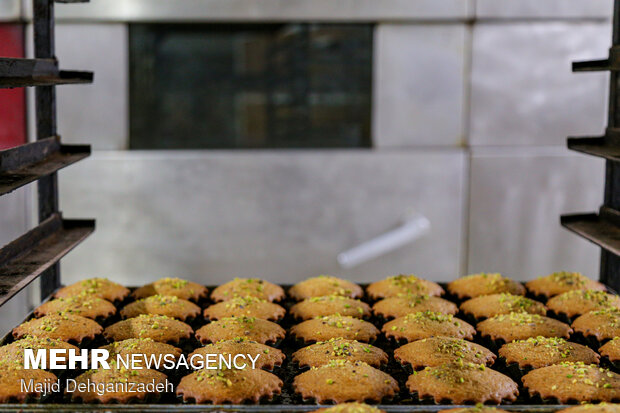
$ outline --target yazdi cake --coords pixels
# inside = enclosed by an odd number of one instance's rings
[[[493,364],[496,357],[494,353],[482,346],[462,339],[446,337],[432,337],[411,342],[394,350],[394,357],[401,365],[410,367],[414,371],[427,367],[440,366],[444,364],[461,360],[464,362],[482,364],[489,366]]]
[[[232,339],[219,341],[194,350],[188,357],[188,359],[197,354],[205,356],[209,354],[220,354],[225,355],[248,354],[254,357],[259,356],[256,360],[255,368],[258,369],[272,370],[276,367],[281,366],[286,356],[282,351],[243,337],[237,337]]]
[[[0,403],[15,403],[38,402],[42,401],[48,395],[38,390],[44,385],[55,382],[57,378],[53,373],[40,369],[23,369],[23,364],[15,360],[10,362],[4,361],[0,362]],[[30,388],[22,389],[22,379],[26,384],[32,380],[32,385]]]
[[[481,320],[502,314],[508,314],[512,312],[523,313],[537,314],[542,316],[546,315],[546,309],[545,305],[539,302],[523,296],[506,293],[500,293],[475,297],[463,302],[460,306],[461,311],[471,317],[477,320]]]
[[[132,338],[120,341],[117,341],[105,346],[99,348],[108,350],[109,354],[109,360],[116,360],[118,354],[125,359],[134,354],[144,354],[147,360],[155,359],[159,359],[163,360],[165,355],[172,355],[175,361],[178,360],[182,353],[181,349],[178,348],[169,344],[156,341],[150,338]]]
[[[328,364],[333,360],[345,360],[351,362],[360,361],[377,368],[388,363],[388,355],[382,350],[369,344],[360,342],[355,340],[350,340],[339,338],[334,338],[326,341],[319,342],[296,351],[292,356],[294,361],[302,368],[307,367],[317,367]]]
[[[379,316],[387,320],[404,316],[411,313],[430,311],[454,315],[458,312],[458,308],[454,303],[436,296],[407,294],[399,294],[398,296],[390,297],[381,300],[375,303],[372,308],[375,315]]]
[[[601,356],[605,357],[612,363],[616,365],[620,362],[620,337],[615,337],[609,341],[599,348],[599,352]]]
[[[34,310],[35,317],[40,317],[51,314],[64,313],[69,313],[95,320],[104,320],[116,313],[116,307],[110,302],[106,300],[86,293],[83,293],[76,296],[65,298],[59,298],[48,301],[42,304]]]
[[[277,302],[285,299],[285,292],[280,286],[258,278],[234,278],[233,280],[215,288],[211,294],[212,301],[219,302],[229,300],[237,296],[245,297],[252,296],[272,302]]]
[[[589,312],[579,317],[573,322],[572,326],[575,331],[581,334],[592,343],[596,342],[599,346],[606,341],[615,337],[620,336],[620,309],[614,308],[608,308]]]
[[[548,300],[547,307],[558,315],[568,318],[572,318],[592,311],[610,308],[620,308],[620,297],[603,291],[595,290],[573,290],[555,296]]]
[[[253,317],[273,321],[281,320],[286,315],[286,310],[279,305],[266,300],[251,296],[244,297],[236,297],[229,300],[217,303],[210,306],[204,310],[204,318],[212,320],[216,320],[228,317],[239,316],[244,316]]]
[[[498,353],[505,361],[507,365],[515,364],[523,371],[547,366],[564,362],[582,362],[586,364],[599,364],[599,355],[591,349],[583,345],[577,343],[569,342],[562,338],[552,337],[533,337],[525,340],[519,340],[505,344],[500,348]]]
[[[494,370],[488,368],[483,364],[469,363],[461,361],[433,367],[427,367],[423,370],[412,374],[407,381],[407,387],[412,394],[416,395],[420,400],[431,399],[438,404],[472,404],[479,403],[496,404],[515,401],[519,393],[517,384],[510,378]]]
[[[177,388],[177,395],[182,398],[184,402],[191,403],[233,404],[250,403],[257,403],[262,400],[270,400],[276,395],[281,393],[283,382],[275,375],[264,370],[248,368],[244,369],[198,370],[182,378]]]
[[[332,276],[324,275],[307,279],[292,286],[289,291],[289,295],[295,300],[300,301],[308,298],[332,295],[337,295],[352,298],[361,298],[364,292],[360,286],[352,282]]]
[[[350,362],[342,360],[334,360],[329,363],[317,368],[313,368],[295,377],[293,383],[293,388],[305,400],[310,399],[322,404],[328,402],[341,403],[353,401],[362,402],[366,401],[377,403],[384,399],[392,399],[399,390],[398,382],[389,375],[362,362]]]
[[[136,299],[140,299],[155,295],[168,296],[174,296],[186,300],[197,302],[207,297],[208,293],[207,288],[197,283],[177,278],[173,278],[167,277],[141,287],[132,292],[132,296]]]
[[[414,275],[401,275],[403,274],[389,277],[383,280],[372,283],[365,289],[371,299],[376,300],[384,298],[393,297],[403,294],[421,295],[440,296],[444,294],[443,288],[438,284],[418,277]]]
[[[380,331],[371,323],[352,317],[336,315],[329,316],[320,317],[302,322],[294,326],[290,330],[290,335],[307,343],[311,343],[329,340],[332,338],[341,338],[366,342],[371,342],[375,340]]]
[[[557,412],[568,413],[620,413],[620,404],[602,402],[597,404],[584,404],[560,410]]]
[[[385,413],[384,411],[377,408],[377,407],[362,403],[352,402],[348,403],[343,403],[332,407],[315,410],[315,413]]]
[[[498,273],[478,273],[459,278],[447,284],[447,288],[450,293],[460,299],[467,299],[485,295],[504,293],[508,293],[516,295],[525,295],[525,287],[520,283],[505,277]]]
[[[297,320],[307,320],[312,318],[332,315],[337,314],[345,316],[349,316],[359,318],[368,318],[371,314],[369,305],[359,300],[336,295],[328,295],[324,296],[308,298],[292,306],[290,312]]]
[[[49,360],[50,355],[49,350],[52,349],[74,350],[79,353],[79,348],[73,345],[63,341],[46,337],[37,337],[27,336],[21,339],[0,347],[0,363],[15,361],[22,365],[24,362],[24,349],[32,349],[35,353],[39,350],[46,350],[46,359]]]
[[[598,290],[603,291],[606,289],[604,285],[596,281],[592,280],[577,272],[558,272],[526,282],[525,286],[533,295],[549,298],[559,294],[574,290]]]
[[[544,401],[556,401],[561,404],[582,402],[603,401],[607,402],[620,400],[620,375],[595,365],[589,365],[582,363],[567,362],[533,370],[522,378],[523,385],[532,397],[540,398]]]
[[[193,320],[200,315],[201,311],[200,307],[190,301],[179,298],[175,296],[169,296],[153,295],[133,302],[125,306],[120,312],[122,318],[133,318],[143,314],[148,314],[161,315],[177,319],[182,321]]]
[[[108,341],[120,341],[135,338],[150,338],[155,341],[173,344],[178,344],[182,341],[190,338],[193,333],[192,328],[183,322],[166,316],[147,314],[143,314],[136,317],[120,321],[108,327],[104,331],[104,335]]]
[[[238,337],[244,337],[262,344],[274,345],[286,336],[285,330],[277,324],[269,321],[252,317],[243,317],[227,317],[207,324],[196,331],[196,337],[202,344],[213,343],[225,340],[234,339]]]
[[[104,278],[92,278],[90,279],[83,280],[60,289],[55,293],[55,298],[68,298],[80,295],[81,294],[87,294],[102,298],[111,302],[119,302],[125,299],[130,293],[129,289],[119,284]]]
[[[67,388],[65,392],[73,402],[90,403],[110,403],[155,402],[159,400],[162,392],[167,390],[154,391],[148,388],[158,386],[159,389],[166,389],[167,376],[159,371],[148,369],[142,369],[132,370],[121,368],[90,370],[77,377],[75,388]],[[98,385],[103,387],[106,391],[96,392]]]
[[[435,336],[442,336],[467,339],[472,340],[476,331],[472,326],[464,321],[450,315],[428,311],[411,314],[395,319],[384,324],[382,331],[387,338],[399,341],[407,341],[409,342]]]
[[[14,339],[20,339],[27,336],[55,339],[80,345],[86,341],[91,341],[102,332],[102,328],[99,324],[92,320],[87,318],[71,314],[51,314],[46,316],[28,321],[14,328],[12,332]]]
[[[498,347],[502,344],[516,340],[524,340],[531,337],[558,337],[568,339],[573,330],[567,324],[551,318],[535,314],[523,313],[511,313],[494,316],[479,323],[476,328],[482,337],[493,341]]]

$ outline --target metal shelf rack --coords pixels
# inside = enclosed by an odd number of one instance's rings
[[[0,249],[0,306],[6,302],[35,279],[41,276],[41,298],[46,297],[60,286],[59,260],[95,230],[95,220],[64,220],[59,210],[57,170],[90,156],[91,148],[87,145],[63,145],[56,129],[56,108],[55,85],[93,83],[93,72],[60,71],[54,50],[54,0],[33,0],[33,17],[35,52],[35,59],[0,58],[0,88],[35,86],[36,114],[36,141],[0,152],[0,196],[8,193],[31,182],[38,181],[38,195],[39,225]],[[85,0],[55,0],[60,3],[79,3]]]

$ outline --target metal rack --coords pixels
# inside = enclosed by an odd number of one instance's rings
[[[560,223],[566,228],[589,240],[601,247],[600,280],[616,290],[620,289],[620,0],[614,0],[613,27],[612,45],[607,59],[573,63],[573,72],[610,71],[610,84],[608,114],[608,126],[603,136],[593,137],[569,137],[567,143],[569,149],[606,159],[606,170],[604,202],[598,213],[594,213],[563,215]]]
[[[95,220],[65,220],[59,210],[57,171],[90,155],[91,150],[89,145],[63,145],[56,129],[56,106],[55,85],[93,83],[93,72],[67,71],[60,70],[54,54],[54,0],[33,0],[33,18],[35,59],[0,58],[0,88],[7,88],[35,86],[36,114],[36,141],[0,152],[0,196],[8,193],[31,182],[38,181],[38,195],[39,225],[12,242],[0,249],[0,306],[7,301],[35,279],[41,276],[41,296],[46,297],[60,286],[59,260],[95,230]],[[88,0],[55,0],[60,3],[80,3]]]

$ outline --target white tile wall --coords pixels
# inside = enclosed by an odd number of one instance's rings
[[[576,19],[593,18],[600,18],[607,19],[612,16],[613,0],[476,0],[476,18],[538,18],[561,19],[572,18]]]

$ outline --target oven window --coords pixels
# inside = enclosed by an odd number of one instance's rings
[[[216,24],[196,25],[174,24],[131,24],[130,31],[130,149],[269,148],[346,148],[371,146],[370,135],[372,66],[372,24]]]

